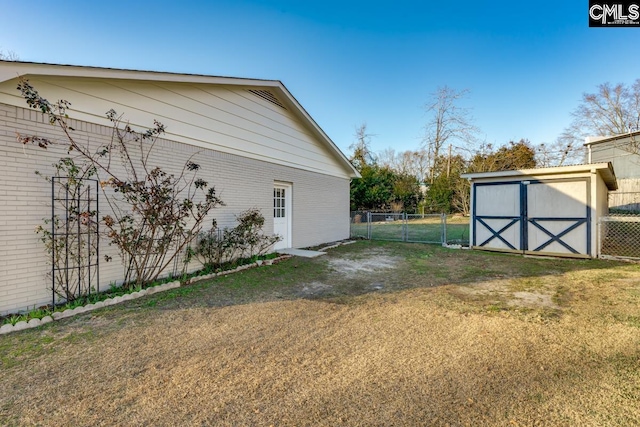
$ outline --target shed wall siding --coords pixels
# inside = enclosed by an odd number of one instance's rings
[[[333,151],[314,137],[313,133],[293,111],[278,106],[250,92],[244,87],[191,83],[151,82],[112,79],[42,76],[33,76],[28,80],[44,98],[51,100],[65,99],[71,102],[70,116],[86,122],[110,126],[104,114],[112,108],[125,117],[134,128],[146,128],[157,119],[167,127],[167,138],[175,141],[200,147],[343,178],[348,178],[349,173]],[[0,103],[21,107],[26,104],[16,89],[17,78],[0,83]]]
[[[0,242],[0,314],[50,302],[49,280],[44,277],[49,270],[48,259],[34,229],[50,216],[50,184],[33,173],[38,170],[49,177],[53,171],[51,164],[67,151],[62,147],[43,150],[33,146],[24,147],[16,141],[16,132],[52,137],[64,141],[64,137],[37,112],[0,103]],[[169,140],[160,140],[155,148],[154,162],[169,171],[177,173],[191,155],[197,154],[193,160],[201,166],[201,176],[215,187],[226,206],[215,209],[213,215],[221,227],[235,225],[235,215],[254,206],[260,208],[266,220],[264,232],[271,235],[273,229],[273,181],[291,182],[293,187],[293,247],[305,247],[349,237],[349,179],[328,175],[215,150],[205,149]],[[73,120],[73,125],[82,139],[104,144],[110,139],[111,128],[86,122]],[[100,263],[101,289],[106,289],[111,281],[118,282],[123,278],[123,269],[119,262]],[[101,242],[101,255],[109,254],[119,261],[117,253],[104,238]],[[101,194],[101,213],[107,210]]]

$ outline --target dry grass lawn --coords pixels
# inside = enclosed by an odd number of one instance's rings
[[[640,266],[615,262],[535,259],[499,254],[448,250],[433,246],[378,242],[361,242],[331,250],[327,256],[314,259],[295,259],[123,304],[27,331],[0,336],[0,425],[91,426],[263,425],[268,426],[405,426],[423,425],[446,426],[640,426]]]

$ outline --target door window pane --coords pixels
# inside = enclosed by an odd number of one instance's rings
[[[285,189],[278,188],[274,188],[274,218],[285,218],[286,215],[285,210]]]

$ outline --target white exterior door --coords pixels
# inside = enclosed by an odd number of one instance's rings
[[[274,234],[280,235],[283,238],[273,246],[275,250],[289,248],[291,248],[291,185],[278,183],[279,184],[274,184],[273,197],[273,213],[274,211],[273,226]]]

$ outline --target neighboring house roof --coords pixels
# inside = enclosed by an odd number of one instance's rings
[[[563,175],[577,174],[586,172],[590,173],[594,172],[600,174],[609,191],[613,191],[617,189],[617,183],[615,173],[612,165],[609,161],[608,163],[601,163],[554,167],[499,171],[461,174],[461,177],[472,181],[488,179],[519,178],[523,178],[528,177],[541,179],[556,178]]]
[[[586,146],[595,145],[624,139],[629,138],[636,137],[640,137],[640,129],[639,131],[635,131],[617,135],[604,137],[602,136],[597,136],[587,137],[584,144]]]
[[[71,102],[70,118],[110,126],[105,114],[111,107],[123,116],[131,125],[147,129],[155,118],[166,126],[166,138],[180,142],[320,173],[348,178],[361,176],[340,150],[280,81],[203,75],[11,61],[0,61],[0,103],[26,108],[27,104],[16,89],[17,79],[21,77],[27,78],[43,97],[52,100],[64,99]]]

